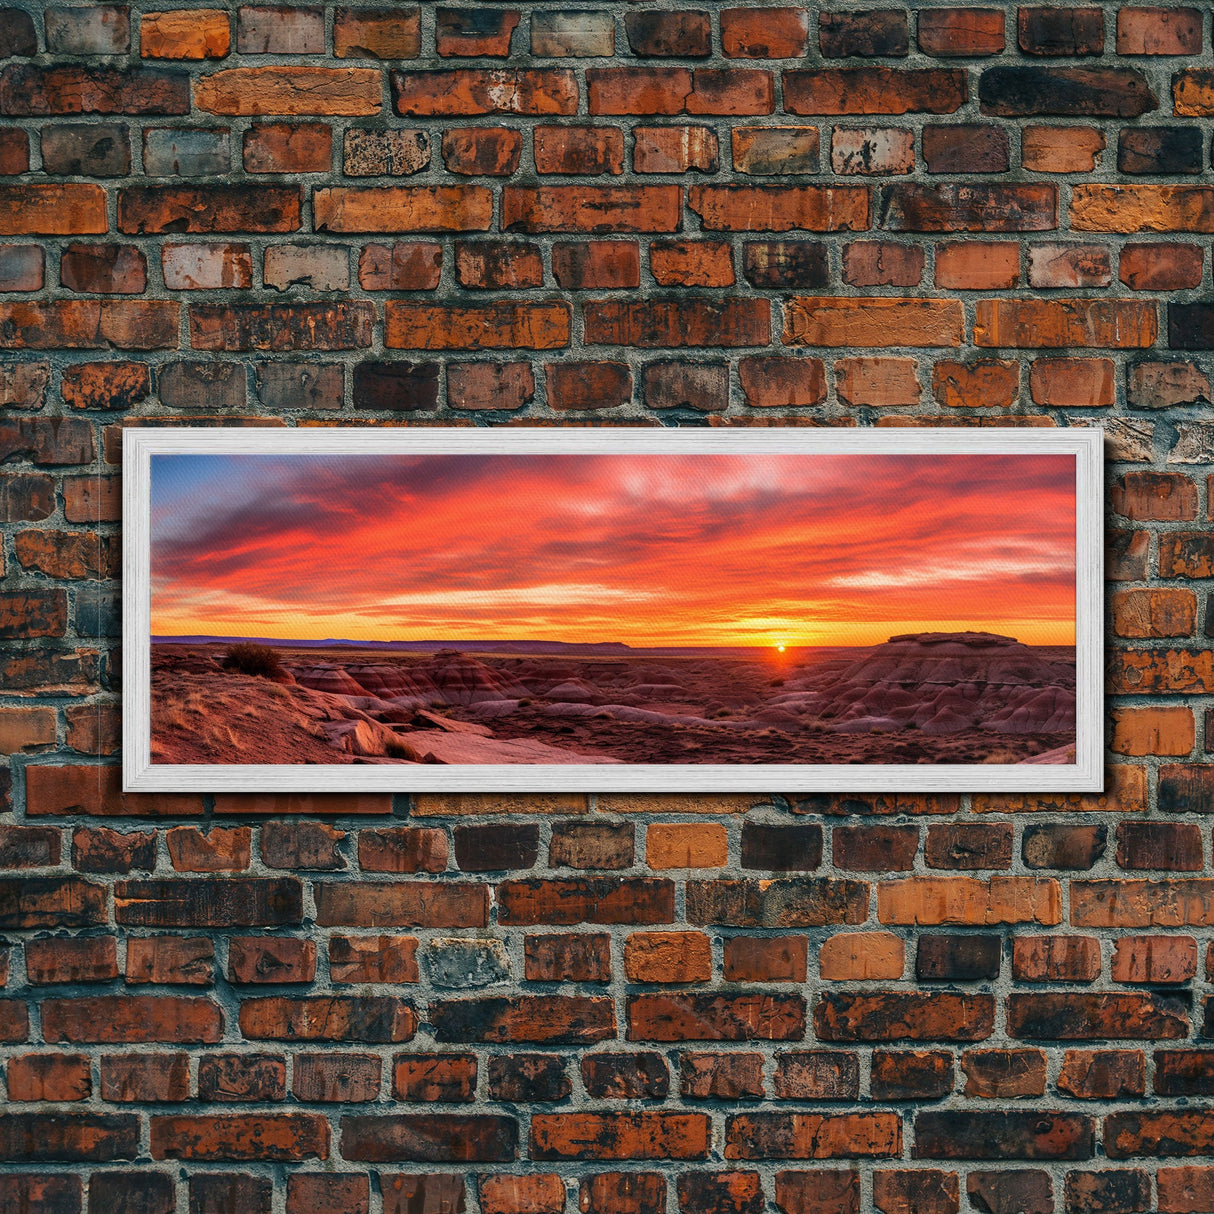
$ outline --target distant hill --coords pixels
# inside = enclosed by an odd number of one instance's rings
[[[287,648],[332,648],[337,647],[392,651],[435,652],[442,649],[477,650],[524,654],[563,652],[578,654],[626,655],[638,652],[623,642],[575,643],[555,641],[500,640],[484,639],[469,640],[365,641],[336,638],[312,640],[204,635],[154,635],[151,639],[153,644],[218,644],[248,642]]]
[[[510,640],[476,639],[471,640],[365,641],[336,638],[305,640],[262,637],[199,635],[153,635],[152,644],[216,644],[255,643],[275,647],[298,649],[350,648],[369,651],[434,653],[441,650],[526,655],[558,655],[595,657],[663,655],[669,657],[703,655],[707,650],[717,654],[733,653],[746,657],[759,650],[766,652],[768,647],[710,646],[634,647],[622,642],[576,643],[551,640]],[[789,657],[800,651],[790,647]]]

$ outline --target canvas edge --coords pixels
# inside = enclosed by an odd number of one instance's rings
[[[123,431],[123,790],[130,792],[433,792],[733,792],[1099,792],[1103,790],[1103,431],[1097,427],[1054,429],[986,428],[928,428],[908,430],[786,428],[764,431],[622,428],[611,432],[435,428],[384,433],[358,428],[311,430],[259,428],[204,430],[186,426]],[[663,452],[948,453],[961,449],[971,454],[1057,452],[1076,455],[1076,623],[1077,699],[1076,764],[1067,765],[600,765],[446,765],[434,768],[375,765],[152,765],[150,759],[150,475],[153,454],[489,454],[503,451],[564,453]]]

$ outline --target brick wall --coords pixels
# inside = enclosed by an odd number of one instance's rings
[[[50,6],[0,9],[0,556],[0,739],[2,788],[0,1209],[28,1214],[615,1214],[1193,1212],[1214,1210],[1214,1054],[1205,1004],[1214,974],[1214,882],[1208,860],[1214,769],[1206,760],[1214,671],[1203,590],[1214,569],[1210,515],[1211,147],[1214,83],[1209,7],[724,7],[570,2],[569,6]],[[1104,425],[1109,440],[1109,773],[1104,796],[123,796],[118,779],[118,452],[123,425],[576,424]]]

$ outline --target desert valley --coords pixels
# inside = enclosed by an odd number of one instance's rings
[[[1024,645],[1013,638],[984,632],[901,634],[875,646],[787,649],[686,647],[642,650],[628,646],[531,642],[423,642],[395,645],[160,637],[152,643],[152,761],[171,764],[873,764],[1072,763],[1075,743],[1075,663],[1073,647]]]

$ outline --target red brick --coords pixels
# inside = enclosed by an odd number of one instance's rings
[[[90,299],[0,304],[0,347],[48,349],[98,349],[108,347],[138,350],[177,347],[178,304],[159,301],[94,300]]]
[[[922,11],[918,15],[918,45],[924,53],[937,57],[978,57],[998,54],[1005,49],[1004,14],[1002,10],[991,8],[958,8]]]
[[[430,1005],[429,1016],[436,1040],[444,1042],[477,1042],[500,1043],[529,1042],[552,1044],[587,1044],[614,1037],[616,1033],[614,1009],[610,998],[552,995],[528,995],[511,998],[499,996],[435,1002]]]
[[[1188,637],[1194,635],[1197,618],[1197,598],[1191,590],[1173,588],[1169,589],[1138,589],[1113,592],[1112,601],[1114,634],[1121,637],[1140,638]]]
[[[259,1040],[397,1042],[410,1040],[417,1029],[418,1018],[411,1005],[403,1000],[387,996],[334,995],[305,997],[273,996],[243,1000],[238,1017],[241,1031],[245,1038]]]
[[[547,394],[549,407],[553,409],[579,411],[617,407],[630,403],[633,385],[631,370],[626,364],[609,362],[573,362],[548,365],[546,369]]]
[[[237,351],[338,350],[365,348],[371,345],[376,312],[374,304],[361,300],[353,302],[225,305],[189,304],[190,342],[195,350]]]
[[[554,349],[568,345],[570,338],[570,306],[563,301],[515,303],[499,302],[482,305],[436,305],[391,300],[385,306],[385,328],[384,343],[388,348],[477,350],[482,349]]]
[[[896,407],[917,404],[921,398],[922,388],[917,376],[917,365],[914,359],[902,358],[869,357],[865,358],[844,358],[836,361],[837,390],[840,400],[845,404],[853,406]]]
[[[1201,53],[1203,37],[1201,11],[1190,7],[1137,7],[1125,6],[1118,10],[1116,49],[1118,55],[1152,55],[1193,56]]]
[[[511,38],[520,18],[518,10],[486,9],[469,12],[441,7],[436,14],[436,49],[439,56],[488,57],[506,58],[510,53]]]
[[[1198,506],[1196,486],[1188,476],[1177,473],[1132,472],[1124,474],[1112,487],[1111,499],[1114,512],[1132,520],[1179,521],[1191,521],[1196,519]]]
[[[565,1207],[565,1179],[551,1172],[524,1176],[481,1176],[479,1186],[479,1198],[482,1214],[561,1214]]]
[[[1013,942],[1013,974],[1019,982],[1091,982],[1099,976],[1101,963],[1099,943],[1093,937],[1079,936],[1019,936]]]
[[[328,1122],[321,1115],[302,1113],[243,1113],[187,1116],[152,1115],[151,1120],[151,1158],[205,1161],[299,1161],[311,1158],[328,1158],[330,1137]]]
[[[1139,936],[1119,938],[1115,943],[1110,975],[1114,982],[1157,985],[1183,983],[1192,979],[1197,971],[1197,943],[1192,937]]]
[[[681,190],[676,186],[627,186],[545,185],[536,188],[507,186],[502,191],[502,227],[505,231],[574,233],[674,232],[681,227]]]
[[[421,1102],[467,1102],[475,1099],[477,1079],[477,1059],[473,1054],[427,1054],[415,1056],[397,1056],[394,1061],[392,1094],[398,1100]]]
[[[785,110],[797,114],[904,114],[910,112],[951,113],[961,107],[967,99],[967,80],[965,71],[936,69],[901,69],[880,67],[804,70],[788,70],[783,73]]]
[[[292,64],[272,67],[240,67],[215,72],[194,81],[194,104],[197,109],[213,114],[229,116],[298,115],[361,116],[377,114],[382,106],[382,79],[379,71],[365,68],[330,68]]]
[[[935,283],[938,287],[965,290],[1010,289],[1019,283],[1019,247],[1011,242],[963,242],[938,245],[936,253]]]
[[[668,126],[654,127],[638,126],[633,129],[633,169],[639,173],[683,173],[691,171],[710,173],[716,171],[718,166],[718,138],[710,128],[699,126]]]
[[[370,1183],[367,1175],[307,1173],[296,1172],[288,1176],[286,1214],[368,1214],[370,1207]]]
[[[315,230],[335,233],[448,232],[481,231],[490,228],[492,216],[492,194],[484,186],[395,186],[356,188],[337,187],[317,189],[312,197]]]
[[[24,173],[29,170],[29,138],[25,131],[15,128],[10,128],[0,133],[0,175],[8,176]]]
[[[625,23],[629,47],[636,55],[644,57],[706,57],[711,54],[711,16],[707,12],[692,10],[676,10],[669,12],[655,12],[634,11],[626,14]]]
[[[925,260],[923,248],[878,241],[861,241],[847,244],[844,248],[844,280],[850,285],[861,287],[880,286],[914,287],[921,282]]]
[[[233,232],[292,232],[301,227],[301,193],[298,187],[260,185],[254,188],[233,185],[165,186],[128,187],[119,191],[118,212],[118,230],[129,234],[148,234],[189,232],[210,235]]]
[[[0,245],[0,290],[7,292],[41,291],[45,281],[44,255],[41,249],[32,245]]]
[[[1035,403],[1052,407],[1101,407],[1114,405],[1116,397],[1113,362],[1108,359],[1043,358],[1032,361],[1030,372],[1030,392]]]
[[[525,940],[525,977],[529,981],[607,982],[611,976],[611,958],[610,937],[600,933],[547,933],[540,935],[526,935]]]
[[[721,301],[695,298],[661,299],[650,298],[635,303],[611,300],[589,301],[583,305],[584,341],[588,344],[622,345],[644,348],[718,346],[766,346],[770,341],[770,305],[766,299],[733,297]]]
[[[25,946],[27,979],[31,984],[78,983],[104,982],[117,977],[116,940],[112,937],[99,937],[90,939],[45,939],[28,941]]]
[[[726,55],[732,57],[791,59],[801,58],[806,52],[808,41],[808,12],[803,8],[785,7],[722,9],[720,15],[722,47]]]
[[[510,241],[477,241],[456,243],[456,276],[462,287],[474,289],[512,290],[538,287],[543,284],[543,263],[539,247],[528,242]]]
[[[857,1113],[778,1112],[744,1113],[726,1116],[725,1159],[796,1159],[883,1158],[900,1156],[902,1145],[902,1123],[899,1115],[886,1111],[876,1111],[865,1114]]]
[[[333,54],[341,58],[376,58],[384,60],[397,60],[417,58],[420,50],[420,13],[416,7],[404,7],[398,10],[386,8],[376,9],[358,9],[340,8],[335,11],[333,31]]]
[[[517,170],[520,160],[523,140],[520,132],[501,128],[475,128],[463,127],[443,132],[442,151],[447,170],[462,175],[487,176],[508,176]]]
[[[1142,1050],[1065,1050],[1057,1084],[1059,1090],[1078,1099],[1109,1100],[1124,1096],[1142,1096],[1145,1092],[1145,1065]]]
[[[949,408],[1009,408],[1019,397],[1019,363],[998,360],[981,360],[969,363],[943,361],[936,363],[933,369],[933,393],[938,403]]]
[[[153,1042],[212,1043],[220,1041],[224,1017],[218,1006],[207,998],[179,996],[138,996],[127,993],[122,995],[48,999],[42,1003],[43,1036],[46,1041],[137,1043]]]
[[[13,116],[33,116],[87,114],[186,115],[190,110],[189,77],[183,72],[139,67],[123,70],[114,67],[65,64],[40,67],[24,64],[13,64],[0,73],[0,113]]]
[[[623,1159],[702,1159],[708,1156],[710,1141],[709,1118],[703,1113],[655,1112],[632,1112],[534,1114],[531,1125],[531,1157],[536,1160]]]
[[[848,128],[836,127],[832,139],[831,165],[837,175],[873,175],[906,174],[914,170],[913,132],[892,128]]]
[[[60,284],[73,292],[141,295],[147,286],[146,258],[135,246],[114,244],[100,245],[71,244],[65,248],[60,265]]]
[[[273,124],[254,124],[244,133],[242,143],[244,168],[251,173],[327,173],[332,167],[332,130],[324,123]]]
[[[785,304],[784,342],[788,345],[886,347],[890,346],[945,347],[961,345],[964,337],[964,323],[960,302],[952,300],[892,298],[871,296],[863,298],[827,297],[794,297]]]
[[[68,1102],[88,1099],[92,1091],[90,1059],[83,1055],[41,1054],[26,1054],[9,1058],[6,1075],[9,1100],[16,1102],[60,1101]]]
[[[874,1208],[884,1214],[956,1214],[960,1207],[960,1188],[957,1174],[922,1168],[911,1170],[876,1170],[873,1175],[873,1192]]]
[[[221,9],[181,9],[143,14],[140,23],[140,53],[142,57],[176,60],[198,60],[223,58],[229,53],[231,40],[230,15]]]
[[[235,936],[230,939],[228,957],[228,979],[236,984],[257,984],[306,983],[314,979],[316,964],[316,945],[314,941],[283,937],[253,937]]]
[[[771,114],[774,109],[774,83],[772,72],[755,69],[724,69],[669,67],[614,67],[587,69],[588,107],[591,115],[707,115],[742,116]]]
[[[356,1103],[374,1100],[379,1094],[381,1075],[381,1059],[375,1054],[357,1054],[343,1051],[339,1053],[317,1053],[297,1054],[294,1059],[292,1093],[299,1100],[309,1102],[338,1103]]]
[[[210,985],[213,980],[213,943],[207,938],[184,939],[176,936],[128,938],[125,978],[128,984],[150,983],[180,985]]]
[[[534,156],[537,173],[545,174],[584,175],[620,174],[623,170],[624,140],[622,130],[610,127],[556,127],[536,126],[534,133]]]
[[[396,114],[415,117],[471,116],[496,113],[538,116],[575,114],[578,106],[578,83],[572,70],[554,69],[463,69],[439,71],[395,71],[390,76]],[[375,73],[377,94],[380,77]]]
[[[861,186],[790,186],[692,185],[689,191],[689,208],[700,217],[705,231],[814,231],[863,230],[869,227],[868,188]]]
[[[1200,246],[1188,244],[1153,244],[1128,244],[1122,247],[1119,262],[1119,276],[1121,281],[1133,290],[1173,291],[1195,287],[1200,284],[1203,268],[1203,251]]]
[[[460,1115],[427,1113],[415,1115],[347,1115],[342,1118],[341,1155],[347,1160],[367,1160],[373,1162],[415,1160],[432,1163],[512,1160],[517,1156],[518,1124],[513,1118],[491,1115]],[[458,1209],[463,1199],[461,1189],[445,1184],[432,1190],[428,1178],[425,1191],[435,1191],[435,1201],[453,1201],[452,1209]],[[404,1214],[410,1207],[402,1204],[395,1206],[396,1214]]]
[[[705,992],[671,992],[631,996],[628,1002],[629,1041],[687,1041],[801,1040],[805,1031],[805,1006],[802,996],[790,994],[754,993],[716,995]]]
[[[979,347],[996,346],[1031,348],[1070,346],[1087,346],[1117,348],[1132,348],[1151,346],[1159,333],[1155,304],[1141,301],[1085,299],[1059,300],[999,299],[977,301],[973,340]]]
[[[807,358],[799,359],[760,356],[741,359],[739,366],[739,378],[748,406],[764,408],[797,408],[812,407],[822,403],[826,398],[825,367],[820,359]]]
[[[639,287],[639,246],[636,241],[611,241],[562,242],[554,245],[552,251],[552,266],[557,285],[570,290],[593,289],[623,289]]]
[[[351,937],[333,936],[329,942],[330,979],[335,984],[355,984],[366,983],[389,984],[414,983],[420,979],[416,958],[417,940],[413,937],[393,935]]]

